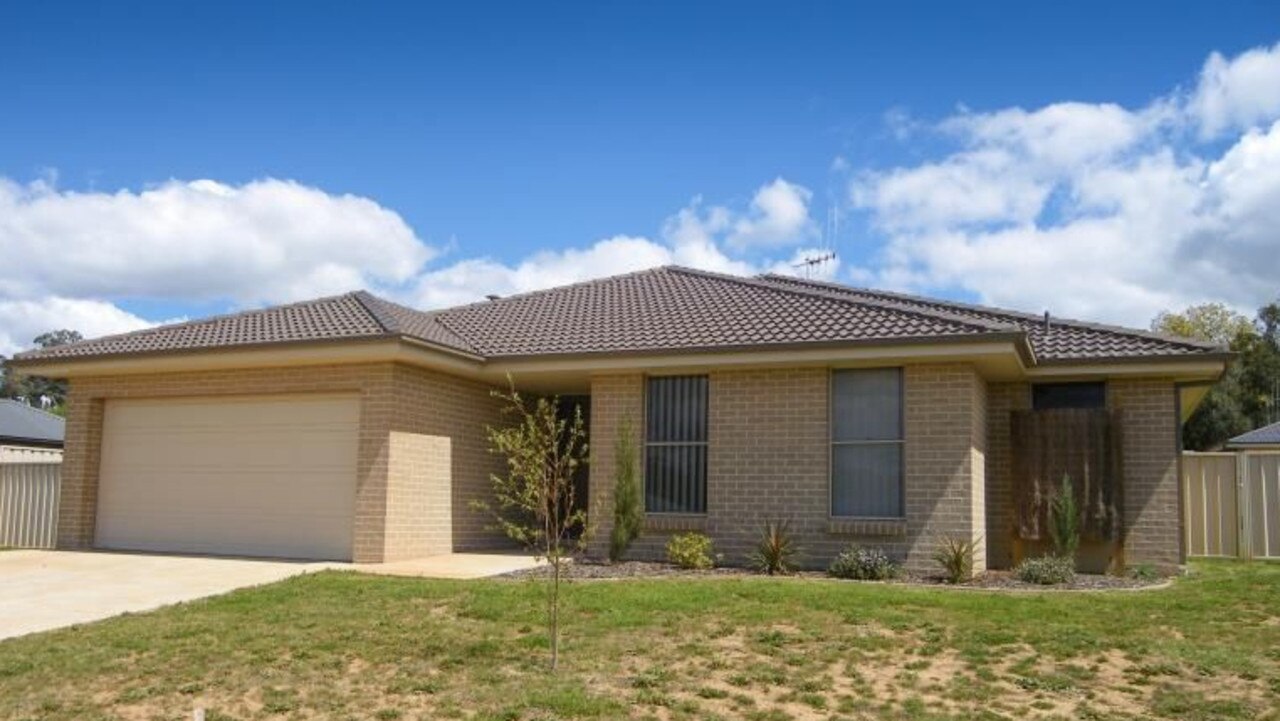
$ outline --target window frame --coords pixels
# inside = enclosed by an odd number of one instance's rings
[[[709,450],[711,391],[710,374],[683,373],[664,375],[645,375],[644,380],[642,414],[644,427],[641,451],[642,472],[641,479],[642,510],[645,516],[686,516],[704,517],[708,515],[709,495]],[[704,449],[702,456],[702,511],[655,511],[649,509],[649,451],[650,447],[659,448],[689,448],[700,447]],[[702,411],[702,441],[654,441],[650,439],[651,431],[649,423],[652,400],[651,381],[678,378],[701,378],[705,385],[704,407]]]
[[[827,508],[829,521],[903,521],[906,517],[906,437],[905,372],[902,366],[877,366],[864,368],[830,368],[828,374],[828,499]],[[900,449],[900,461],[898,471],[899,503],[898,514],[893,516],[840,515],[834,513],[835,459],[837,446],[870,446],[874,445],[897,445]],[[836,397],[835,386],[837,374],[842,372],[879,371],[895,370],[898,377],[898,391],[899,419],[897,432],[898,438],[891,440],[838,441],[835,437],[835,405]]]

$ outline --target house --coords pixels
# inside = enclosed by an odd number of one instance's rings
[[[0,399],[0,462],[55,462],[61,459],[64,435],[65,422],[60,416],[32,407],[21,401],[10,399]]]
[[[1011,415],[1028,409],[1095,408],[1119,415],[1125,429],[1115,453],[1124,455],[1123,546],[1128,560],[1172,565],[1182,561],[1178,427],[1223,370],[1229,354],[1203,343],[1138,331],[772,275],[747,278],[666,267],[442,310],[421,312],[361,292],[129,333],[20,354],[12,364],[21,371],[69,379],[70,396],[58,539],[59,546],[383,561],[505,545],[470,502],[486,497],[502,461],[487,451],[486,426],[504,422],[491,390],[507,383],[581,403],[589,419],[591,452],[587,500],[599,553],[610,531],[616,438],[630,427],[642,451],[646,521],[635,555],[660,556],[666,536],[681,530],[703,530],[730,561],[743,559],[768,519],[788,518],[810,564],[822,564],[853,541],[882,547],[916,570],[932,567],[931,554],[941,535],[978,539],[978,566],[1006,567],[1017,554]]]
[[[1275,451],[1280,450],[1280,422],[1276,422],[1233,437],[1226,442],[1225,447],[1228,450],[1256,451],[1261,450]]]

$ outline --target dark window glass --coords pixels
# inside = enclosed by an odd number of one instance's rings
[[[645,508],[649,513],[706,513],[707,424],[707,378],[703,376],[682,376],[678,377],[655,377],[648,380],[646,411]]]
[[[1106,408],[1105,382],[1075,382],[1073,383],[1047,383],[1033,385],[1032,392],[1033,409],[1038,410],[1067,409],[1095,409]]]
[[[903,513],[903,435],[902,376],[900,368],[833,371],[831,386],[831,515],[838,517],[901,517]]]

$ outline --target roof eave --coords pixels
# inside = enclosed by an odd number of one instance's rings
[[[9,360],[8,365],[22,375],[40,375],[52,377],[68,377],[74,375],[90,375],[95,366],[100,367],[106,364],[127,364],[133,362],[144,364],[186,360],[215,359],[219,357],[278,353],[295,355],[312,350],[371,347],[381,344],[398,344],[435,355],[475,369],[485,362],[483,357],[413,337],[392,333],[385,334],[349,337],[215,346],[207,348],[165,350],[56,357],[44,357]],[[345,362],[340,358],[335,358],[332,362]]]
[[[565,353],[549,353],[492,355],[487,358],[492,363],[518,363],[536,361],[560,361],[589,360],[595,358],[622,358],[713,354],[734,354],[757,351],[777,352],[782,351],[875,347],[885,347],[942,344],[969,345],[987,343],[1013,343],[1021,361],[1028,364],[1034,363],[1034,355],[1023,331],[1016,332],[918,336],[897,338],[850,339],[843,340],[722,345],[715,346],[705,345],[676,348],[637,348]]]

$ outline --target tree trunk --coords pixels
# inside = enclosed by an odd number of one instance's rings
[[[560,577],[561,572],[559,555],[552,559],[553,573],[553,581],[550,596],[550,636],[551,670],[556,670],[558,666],[559,636],[558,621],[558,608]]]

